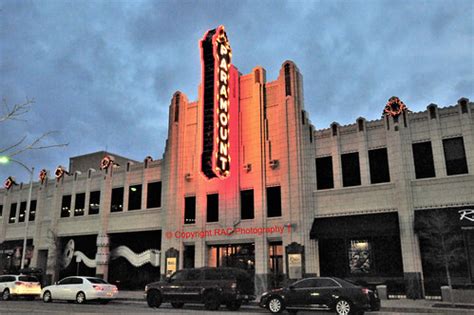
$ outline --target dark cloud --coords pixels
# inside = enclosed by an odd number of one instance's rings
[[[272,81],[278,76],[282,63],[288,59],[296,62],[304,77],[305,106],[313,123],[319,128],[327,128],[333,120],[346,125],[361,115],[369,120],[378,119],[388,98],[396,94],[414,111],[424,110],[431,101],[442,106],[452,105],[462,96],[472,98],[474,75],[474,31],[473,27],[474,9],[471,1],[347,1],[112,1],[23,1],[5,0],[0,3],[0,96],[12,104],[33,96],[37,100],[34,108],[26,117],[28,122],[11,122],[0,125],[0,148],[26,134],[30,140],[48,130],[60,130],[48,142],[70,142],[68,147],[28,153],[18,158],[28,165],[53,169],[59,164],[67,165],[69,157],[106,149],[139,161],[148,154],[160,159],[166,142],[169,103],[174,91],[181,90],[192,101],[196,99],[201,76],[198,42],[206,30],[224,23],[233,49],[233,62],[243,74],[259,64],[267,70],[267,80]],[[26,174],[14,166],[0,166],[0,180],[12,173],[25,180]]]

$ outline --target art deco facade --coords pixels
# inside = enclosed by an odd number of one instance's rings
[[[354,124],[343,126],[334,123],[327,129],[315,130],[304,109],[303,78],[292,61],[285,61],[276,80],[267,82],[265,69],[258,67],[243,76],[229,61],[230,56],[212,54],[208,56],[203,48],[203,82],[200,87],[198,100],[189,100],[183,92],[176,92],[170,101],[167,145],[162,159],[137,162],[117,157],[101,171],[99,165],[106,152],[71,159],[71,175],[34,184],[28,232],[31,265],[42,268],[51,280],[70,274],[98,274],[125,287],[139,287],[179,268],[206,266],[237,266],[254,275],[257,292],[287,280],[310,275],[334,275],[374,283],[388,283],[390,291],[405,293],[410,297],[422,296],[424,283],[427,291],[443,282],[435,268],[423,258],[424,242],[417,235],[430,214],[446,213],[455,232],[463,237],[461,244],[466,254],[453,273],[456,282],[471,282],[474,274],[474,174],[474,104],[463,98],[456,105],[442,108],[430,103],[425,112],[413,113],[404,110],[400,116],[371,121],[359,117]],[[25,234],[27,184],[0,190],[0,243],[1,264],[5,270],[17,267],[21,244]],[[207,68],[210,60],[217,65],[215,69]]]

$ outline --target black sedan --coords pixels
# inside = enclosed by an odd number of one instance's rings
[[[366,311],[370,310],[369,290],[353,284],[341,279],[332,277],[316,277],[312,278],[308,278],[298,281],[287,287],[273,290],[263,293],[260,302],[260,307],[266,308],[273,313],[279,313],[286,309],[291,313],[295,313],[299,310],[331,310],[341,315],[362,314]]]

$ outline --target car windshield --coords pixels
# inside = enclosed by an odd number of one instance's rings
[[[108,282],[102,279],[98,278],[87,278],[88,281],[94,284],[109,284]]]
[[[18,280],[24,282],[39,282],[37,278],[33,276],[19,276]]]

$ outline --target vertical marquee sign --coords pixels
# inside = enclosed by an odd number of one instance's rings
[[[223,25],[208,31],[200,42],[202,69],[202,88],[203,110],[203,150],[201,158],[201,172],[209,179],[217,177],[222,179],[226,178],[230,173],[230,169],[229,114],[229,71],[231,64],[231,49]]]

